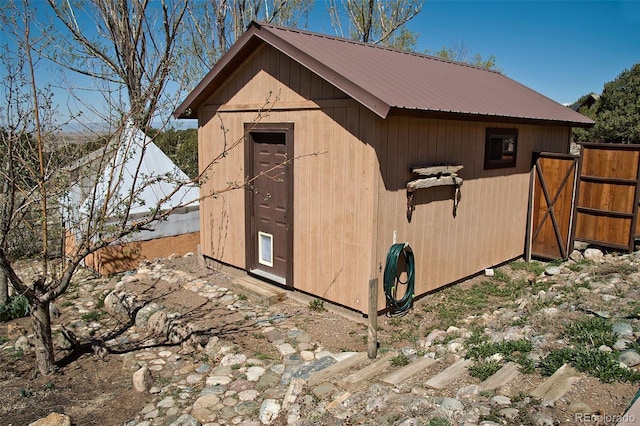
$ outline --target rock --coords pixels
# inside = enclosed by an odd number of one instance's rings
[[[254,401],[243,401],[238,404],[233,408],[236,413],[243,416],[252,416],[258,413],[259,409],[258,404]]]
[[[194,403],[193,406],[194,409],[199,408],[208,409],[214,407],[219,404],[221,400],[217,395],[211,394],[201,395]]]
[[[459,389],[456,394],[456,399],[461,400],[474,401],[480,393],[480,387],[477,385],[470,385]]]
[[[255,382],[259,380],[261,376],[265,373],[265,369],[261,367],[255,366],[251,366],[253,367],[249,367],[246,373],[247,379],[248,381]]]
[[[53,343],[56,348],[65,349],[71,349],[73,346],[71,342],[67,339],[63,333],[55,333],[53,336]]]
[[[271,424],[278,417],[280,409],[280,404],[274,399],[267,399],[263,401],[261,406],[258,418],[264,424]]]
[[[434,341],[440,340],[446,336],[446,332],[443,330],[435,329],[437,330],[434,330],[428,334],[425,340],[425,344],[427,347],[432,345]]]
[[[608,353],[612,352],[612,348],[609,348],[611,347],[605,345],[601,345],[598,349],[599,351],[604,352],[608,352]]]
[[[620,351],[624,351],[628,347],[629,341],[624,339],[618,339],[615,344],[614,343],[613,349]]]
[[[224,356],[220,362],[220,365],[224,366],[228,366],[239,365],[244,364],[246,361],[246,355],[242,354],[228,354]]]
[[[232,379],[228,376],[211,376],[207,378],[206,382],[206,386],[211,386],[226,385],[230,383],[231,383]]]
[[[460,352],[465,349],[465,345],[463,343],[459,342],[450,342],[447,346],[447,350],[452,353],[455,353]]]
[[[206,363],[204,363],[196,367],[194,371],[197,373],[202,374],[209,372],[211,369],[211,367]]]
[[[301,358],[305,361],[310,361],[314,359],[315,359],[315,355],[313,352],[305,350],[304,350],[300,352],[300,354]]]
[[[465,409],[463,403],[456,399],[452,398],[444,397],[439,407],[446,412],[451,416],[457,412],[461,412]]]
[[[165,398],[157,403],[157,407],[162,408],[170,408],[174,406],[175,405],[175,401],[173,397],[169,396]]]
[[[531,415],[532,422],[533,420],[534,425],[539,426],[553,426],[554,424],[554,419],[549,416],[541,412],[536,412]]]
[[[493,396],[490,401],[492,405],[503,406],[510,405],[511,403],[511,399],[505,396],[499,395]]]
[[[569,254],[569,259],[570,259],[577,263],[583,260],[584,258],[583,254],[578,250],[574,249],[570,255]]]
[[[23,335],[23,336],[18,337],[18,338],[14,344],[14,349],[17,351],[26,352],[24,353],[29,352],[31,348],[28,340],[27,337]]]
[[[588,247],[589,243],[581,241],[574,241],[574,249],[580,251],[585,251]]]
[[[279,330],[276,329],[272,327],[268,327],[270,328],[263,330],[263,332],[268,341],[272,343],[279,340],[283,340],[285,337],[283,333]]]
[[[39,419],[34,422],[30,423],[29,426],[71,426],[71,422],[70,417],[64,414],[58,414],[60,413],[50,413],[47,417]]]
[[[137,370],[133,375],[132,380],[134,389],[139,392],[145,392],[152,387],[153,380],[152,375],[148,368],[145,366]]]
[[[258,391],[253,389],[248,389],[250,390],[245,390],[238,393],[237,395],[239,400],[242,401],[251,401],[255,400],[258,396],[259,395]]]
[[[367,402],[366,407],[366,411],[367,413],[378,412],[384,411],[386,407],[386,398],[383,396],[374,396],[376,397],[371,397]]]
[[[498,411],[499,415],[507,420],[512,421],[516,419],[519,415],[519,411],[518,409],[509,407],[510,408],[505,408]]]
[[[602,251],[598,249],[594,248],[589,248],[584,251],[584,258],[588,260],[596,263],[600,263],[604,262],[604,255]]]
[[[138,370],[141,366],[140,363],[133,353],[129,352],[130,353],[125,354],[122,359],[122,367],[124,371],[134,372]]]
[[[283,343],[285,344],[277,345],[277,347],[276,347],[280,354],[280,355],[284,357],[284,356],[291,355],[296,353],[296,351],[292,346],[292,345],[288,343]]]
[[[199,383],[203,378],[204,377],[200,374],[191,374],[187,376],[186,379],[187,384],[192,385]]]
[[[162,307],[156,303],[152,302],[139,309],[135,317],[135,325],[138,327],[146,327],[149,319],[151,315],[160,310]]]
[[[623,351],[620,355],[620,356],[619,360],[627,366],[629,367],[633,367],[639,364],[640,364],[640,354],[634,350],[631,349]]]
[[[488,268],[484,270],[484,275],[487,277],[493,277],[495,274],[494,270],[490,268]]]
[[[335,388],[332,384],[328,383],[323,383],[319,385],[318,385],[312,389],[312,393],[320,400],[324,399],[326,397],[332,392],[336,389]]]
[[[192,416],[188,414],[183,414],[175,420],[168,426],[201,426],[201,424],[197,419]]]
[[[583,414],[588,414],[593,413],[593,411],[591,407],[587,404],[582,402],[574,402],[569,405],[567,409],[569,413],[576,414],[580,413]]]
[[[111,291],[104,299],[104,309],[109,313],[113,315],[125,315],[128,313],[127,310],[122,302],[121,298],[117,295],[115,291]]]
[[[561,273],[561,268],[558,266],[547,266],[545,269],[545,274],[549,276],[553,276],[558,275]]]
[[[147,328],[150,333],[158,335],[165,335],[167,331],[167,314],[164,310],[159,310],[150,315],[147,321]]]
[[[545,316],[551,317],[552,316],[557,316],[559,312],[559,309],[555,307],[547,307],[549,308],[544,308],[540,310],[540,313]]]
[[[622,338],[627,337],[633,337],[634,335],[632,326],[628,323],[622,322],[617,323],[613,324],[612,329],[613,333]]]

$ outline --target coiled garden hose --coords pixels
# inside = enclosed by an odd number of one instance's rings
[[[388,253],[384,273],[384,288],[389,316],[401,316],[406,314],[412,306],[414,296],[415,280],[415,267],[413,251],[408,244],[401,243],[392,245]],[[403,271],[398,271],[398,261],[401,254],[403,255],[405,260],[407,277],[406,281],[402,281],[400,277]],[[401,299],[397,300],[398,288],[405,285],[407,286]]]

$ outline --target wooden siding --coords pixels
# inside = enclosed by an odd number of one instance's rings
[[[199,158],[201,170],[222,152],[225,143],[233,147],[224,158],[220,158],[202,187],[203,194],[210,194],[232,182],[239,183],[244,179],[244,124],[256,121],[263,123],[294,123],[294,253],[293,284],[294,288],[361,311],[367,310],[367,284],[371,276],[373,237],[373,199],[376,194],[374,177],[376,157],[373,147],[359,141],[372,133],[368,125],[374,121],[372,113],[297,65],[271,48],[263,47],[206,103],[210,106],[201,109],[199,137]],[[203,200],[201,204],[201,251],[205,255],[237,267],[246,268],[245,247],[244,189],[235,189]],[[278,100],[257,119],[257,111],[270,93],[278,93]]]
[[[376,277],[382,289],[384,263],[396,230],[398,242],[409,241],[416,256],[416,292],[422,294],[466,277],[488,267],[521,255],[524,251],[532,151],[567,152],[569,142],[569,128],[551,126],[509,125],[493,122],[473,122],[401,117],[380,118],[276,50],[267,46],[259,48],[199,110],[199,158],[201,170],[215,162],[202,189],[202,195],[210,195],[232,183],[242,183],[244,178],[244,123],[294,123],[294,288],[363,312],[367,311],[368,281]],[[201,250],[204,255],[240,268],[246,268],[245,245],[244,189],[236,189],[209,196],[201,202]],[[453,217],[453,189],[444,187],[416,191],[416,207],[411,224],[406,219],[406,186],[412,166],[429,164],[463,164],[462,198],[456,218]],[[517,168],[484,170],[485,131],[487,127],[518,128]],[[380,291],[378,308],[384,308],[384,294]],[[225,145],[231,148],[224,157],[218,157]]]
[[[523,125],[508,125],[492,122],[473,122],[393,117],[378,124],[377,130],[380,137],[376,147],[380,164],[378,176],[378,209],[376,264],[384,266],[387,252],[393,241],[393,234],[396,230],[397,242],[408,242],[413,249],[416,262],[416,294],[420,295],[464,278],[482,270],[524,254],[532,152],[541,151],[567,152],[569,137],[569,128]],[[453,187],[439,187],[415,191],[416,204],[411,223],[406,220],[406,182],[411,179],[410,167],[436,164],[463,165],[464,169],[459,174],[464,180],[461,190],[462,197],[455,219],[453,215]],[[515,168],[484,170],[485,131],[488,127],[518,128],[517,164]],[[378,267],[377,277],[381,283],[384,277]],[[379,300],[379,308],[384,308],[384,300]]]

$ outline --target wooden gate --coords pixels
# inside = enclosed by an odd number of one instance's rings
[[[573,248],[573,222],[575,201],[578,183],[578,165],[579,157],[565,154],[549,153],[534,153],[534,168],[532,176],[532,196],[529,220],[529,228],[526,258],[530,260],[531,256],[548,259],[566,258]]]
[[[634,249],[634,240],[638,233],[637,227],[640,145],[586,143],[581,145],[581,165],[579,198],[576,216],[576,228],[575,239],[606,247],[631,251]]]

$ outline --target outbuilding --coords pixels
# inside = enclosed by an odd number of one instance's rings
[[[368,283],[377,281],[381,289],[386,260],[393,243],[408,243],[413,252],[415,267],[415,294],[419,296],[524,254],[533,154],[538,151],[569,153],[572,126],[591,126],[593,121],[497,72],[419,54],[298,30],[253,23],[176,110],[175,117],[198,120],[199,162],[201,172],[208,171],[201,188],[201,253],[209,263],[229,265],[264,279],[361,312],[368,312]],[[385,299],[380,291],[378,310],[385,309]],[[238,183],[242,189],[220,192]]]
[[[95,229],[100,226],[107,233],[110,227],[121,223],[126,214],[128,221],[136,221],[146,217],[154,206],[160,205],[162,210],[173,210],[165,219],[151,224],[145,229],[130,235],[118,242],[102,248],[86,257],[83,262],[85,266],[104,276],[137,268],[141,261],[196,252],[199,244],[199,221],[198,190],[194,184],[184,184],[191,181],[187,175],[174,164],[143,131],[128,123],[106,146],[82,158],[67,168],[67,173],[75,179],[65,196],[59,201],[65,230],[64,249],[66,254],[74,253],[78,243],[89,235],[93,238],[99,238]],[[103,218],[101,212],[103,208],[105,213]]]

